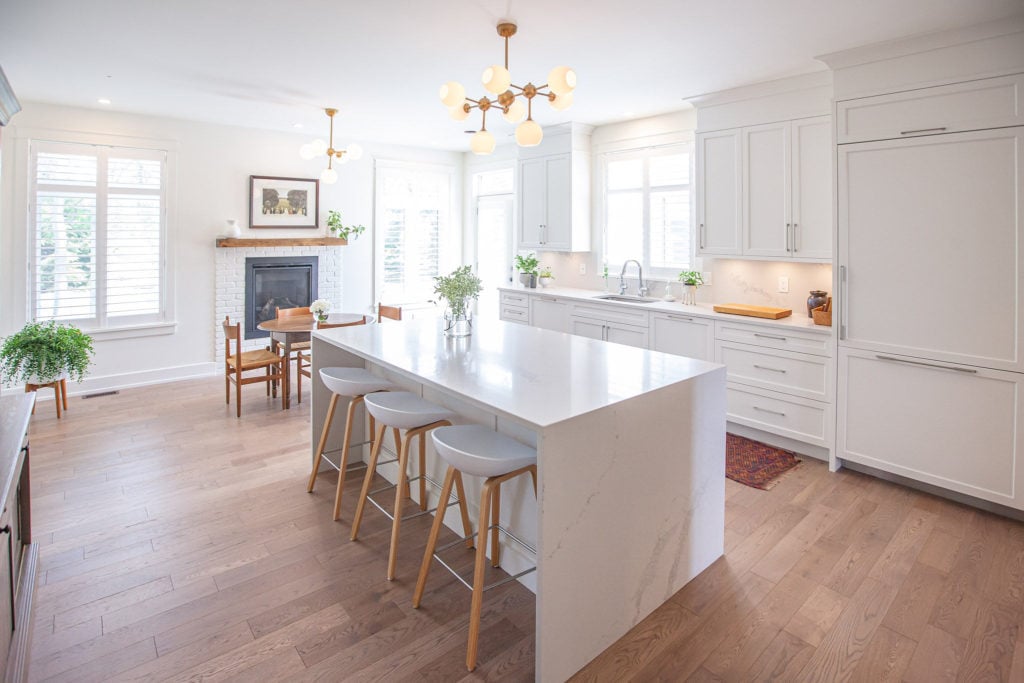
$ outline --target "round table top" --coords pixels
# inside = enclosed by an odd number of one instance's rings
[[[262,322],[257,325],[258,329],[270,332],[310,332],[316,329],[316,320],[313,315],[306,316],[295,316],[273,319]],[[358,324],[364,319],[364,315],[347,313],[329,314],[327,321],[329,325],[351,325]]]

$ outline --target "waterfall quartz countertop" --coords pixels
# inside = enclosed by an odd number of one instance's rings
[[[538,571],[522,579],[536,594],[536,678],[541,681],[563,681],[603,651],[724,553],[725,367],[718,364],[491,319],[478,319],[469,338],[444,338],[438,320],[427,319],[314,331],[311,454],[315,449],[330,393],[319,379],[319,368],[331,366],[364,367],[456,413],[455,423],[480,423],[536,446],[538,459],[537,502],[528,481],[511,482],[502,492],[502,523],[536,549],[536,557],[503,542],[501,565],[510,575],[536,564]],[[467,502],[475,519],[480,481],[467,477]],[[444,470],[428,441],[427,471],[438,479]],[[444,523],[458,529],[458,510],[450,508]],[[383,468],[380,473],[394,482],[395,472]],[[428,582],[424,604],[430,604],[432,584]],[[430,489],[428,505],[435,505],[437,492]],[[344,416],[346,398],[336,413]]]
[[[517,286],[515,287],[498,287],[499,291],[503,291],[569,299],[580,302],[586,302],[612,306],[621,306],[636,310],[687,315],[761,325],[776,328],[798,329],[828,335],[832,333],[833,327],[816,325],[811,318],[807,317],[805,308],[794,309],[791,316],[775,320],[715,312],[712,304],[685,305],[678,302],[669,302],[661,300],[645,303],[616,302],[597,298],[615,292],[559,287],[552,287],[531,289]],[[741,301],[724,301],[718,303],[750,303]],[[635,294],[630,290],[627,294]]]

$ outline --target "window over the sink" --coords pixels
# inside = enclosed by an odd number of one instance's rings
[[[613,276],[627,259],[638,259],[643,265],[646,274],[670,278],[682,270],[690,268],[693,262],[690,197],[691,171],[691,144],[676,144],[666,146],[604,154],[602,159],[604,198],[604,258]]]

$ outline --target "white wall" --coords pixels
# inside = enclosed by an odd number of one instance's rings
[[[0,337],[23,326],[27,313],[24,196],[25,182],[16,182],[16,170],[25,166],[16,153],[18,136],[46,130],[167,140],[176,143],[176,196],[168,198],[176,210],[168,231],[173,260],[173,287],[176,328],[173,334],[140,338],[97,341],[95,362],[89,382],[96,386],[121,386],[214,371],[215,342],[213,328],[215,292],[214,239],[223,229],[226,219],[236,218],[242,226],[248,225],[249,174],[317,178],[325,163],[321,160],[303,161],[297,153],[300,145],[327,132],[326,116],[322,129],[288,133],[223,126],[182,120],[24,102],[24,110],[14,118],[2,137],[3,171],[0,192]],[[320,196],[321,230],[243,230],[243,237],[315,236],[326,233],[325,220],[328,209],[340,210],[346,224],[366,224],[368,232],[343,250],[343,299],[335,310],[367,311],[373,303],[372,293],[374,185],[374,159],[395,159],[453,165],[457,168],[454,195],[455,216],[461,231],[461,154],[424,149],[405,148],[360,141],[366,152],[362,160],[338,167],[339,179],[335,185],[322,185]],[[343,119],[336,126],[338,143],[347,144]]]

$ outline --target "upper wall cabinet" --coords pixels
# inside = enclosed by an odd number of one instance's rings
[[[540,146],[523,150],[518,163],[518,248],[569,252],[590,250],[590,156],[587,150],[590,136],[574,132],[548,136]]]
[[[788,260],[828,261],[832,254],[832,209],[831,118],[823,116],[697,134],[698,232],[698,250],[701,254]]]

